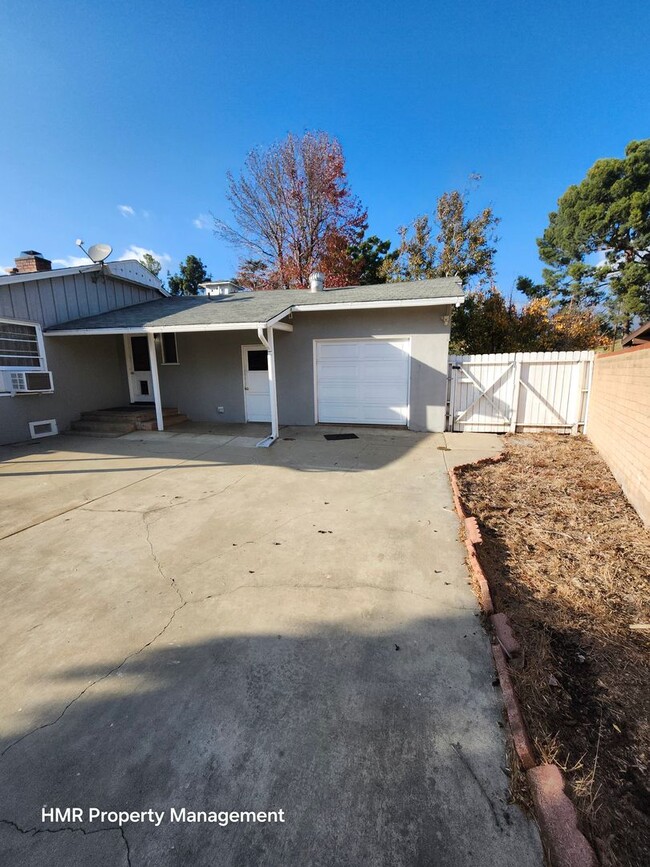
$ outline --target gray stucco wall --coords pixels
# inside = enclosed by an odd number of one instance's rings
[[[362,338],[376,336],[410,336],[412,353],[410,393],[411,413],[410,427],[415,430],[444,431],[449,328],[441,318],[450,312],[450,307],[432,307],[380,309],[369,311],[298,313],[293,318],[294,332],[276,332],[276,360],[278,387],[279,420],[281,424],[310,425],[314,424],[313,363],[313,339]],[[179,333],[177,339],[180,365],[159,367],[163,405],[176,407],[194,421],[244,422],[245,418],[241,348],[245,344],[259,344],[256,332],[227,332]],[[217,413],[217,406],[224,406],[224,414]]]
[[[281,424],[314,425],[313,363],[313,339],[411,336],[410,428],[414,430],[444,431],[449,327],[443,323],[442,316],[451,312],[449,306],[433,307],[395,308],[373,310],[303,313],[294,315],[294,332],[276,332],[279,419]]]
[[[245,416],[241,345],[260,343],[255,332],[249,331],[207,332],[177,333],[178,365],[159,365],[159,373],[162,401],[164,406],[176,407],[194,421],[245,422]],[[217,406],[223,406],[224,414],[217,413]]]
[[[60,432],[66,430],[72,421],[78,419],[81,412],[127,404],[129,400],[122,338],[115,336],[99,337],[45,337],[45,347],[48,369],[53,373],[54,393],[45,395],[0,396],[0,443],[18,442],[30,439],[28,422],[55,418]]]

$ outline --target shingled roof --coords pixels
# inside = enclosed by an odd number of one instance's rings
[[[362,305],[370,307],[451,304],[459,302],[463,296],[461,281],[455,277],[427,280],[338,288],[315,292],[296,290],[284,290],[249,292],[245,291],[223,296],[191,296],[169,297],[59,324],[49,329],[47,333],[64,332],[91,332],[152,331],[182,329],[187,330],[230,328],[265,325],[273,320],[293,312],[319,308],[342,309],[342,305]]]

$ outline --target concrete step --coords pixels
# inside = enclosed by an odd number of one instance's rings
[[[78,432],[89,433],[113,433],[116,435],[132,432],[136,429],[136,425],[131,421],[114,421],[91,420],[85,418],[71,423],[71,429]]]
[[[188,417],[180,413],[173,415],[164,415],[163,418],[165,429],[188,420]],[[140,421],[137,424],[137,430],[157,430],[157,423],[154,417],[154,420]]]
[[[82,421],[121,421],[137,423],[139,421],[146,421],[155,420],[156,416],[155,409],[148,407],[133,411],[125,410],[99,410],[83,412],[80,417]],[[170,417],[179,415],[178,410],[175,408],[163,408],[163,417]]]
[[[123,436],[125,432],[107,432],[87,431],[73,430],[72,428],[64,432],[66,436],[90,437],[95,438],[115,438]]]

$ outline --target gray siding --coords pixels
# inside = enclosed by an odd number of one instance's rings
[[[56,418],[60,432],[66,430],[72,421],[78,419],[81,412],[127,404],[129,400],[122,338],[114,336],[90,337],[69,337],[45,338],[45,347],[49,371],[53,372],[54,394],[43,395],[0,396],[0,443],[20,442],[30,438],[28,422]]]
[[[294,314],[294,332],[276,332],[276,342],[279,418],[281,424],[310,425],[314,424],[313,361],[313,339],[360,338],[376,336],[410,336],[412,350],[410,393],[411,414],[410,427],[415,430],[444,431],[449,330],[441,318],[451,310],[447,307],[422,307],[363,311],[338,311]],[[180,365],[159,367],[163,405],[176,407],[195,421],[243,422],[245,418],[241,345],[259,343],[256,332],[226,332],[178,333],[177,338]],[[217,406],[224,406],[224,414],[217,414]]]
[[[160,293],[154,289],[99,274],[95,271],[58,276],[55,272],[45,272],[42,278],[0,286],[0,317],[28,320],[39,323],[45,328],[75,319],[141,303],[161,299]]]

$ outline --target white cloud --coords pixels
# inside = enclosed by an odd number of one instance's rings
[[[91,260],[85,256],[81,257],[75,256],[69,256],[65,258],[53,259],[52,261],[53,265],[58,265],[62,267],[78,267],[92,264]]]
[[[195,228],[202,230],[211,229],[213,225],[214,220],[210,214],[200,213],[192,222]]]
[[[158,261],[159,261],[163,269],[169,267],[172,262],[172,257],[166,253],[158,253],[151,249],[138,246],[132,244],[124,251],[122,255],[118,257],[118,261],[127,260],[141,260],[145,254],[149,254]]]
[[[125,217],[132,217],[135,215],[135,211],[133,207],[129,205],[122,204],[117,206],[117,208],[121,214]]]

